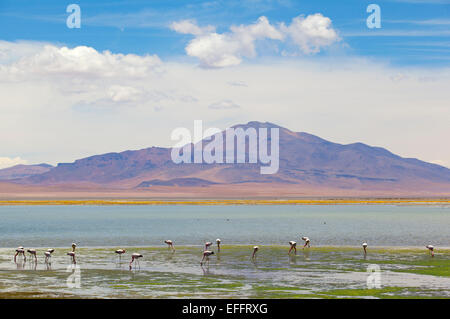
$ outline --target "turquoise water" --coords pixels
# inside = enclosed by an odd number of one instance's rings
[[[376,298],[403,297],[439,297],[450,298],[450,250],[442,247],[450,247],[450,208],[423,206],[374,206],[362,205],[340,206],[284,206],[0,206],[0,298],[324,298],[347,297]],[[72,242],[77,242],[77,266],[79,270],[79,287],[68,286],[67,281],[73,272],[70,256],[66,255]],[[200,266],[204,241],[214,241],[221,237],[223,247],[219,253],[213,244],[214,253],[208,266]],[[375,289],[367,289],[368,265],[379,265],[381,287]],[[301,244],[301,234],[311,238],[311,248],[302,250],[300,246],[297,255],[288,256],[288,241],[295,240]],[[37,264],[29,255],[26,261],[21,257],[13,261],[14,247],[20,246],[37,248]],[[130,256],[134,251],[143,254],[140,265],[129,269]],[[44,250],[57,247],[49,263],[44,262]],[[177,251],[173,252],[166,248],[163,239],[173,239]],[[432,258],[424,247],[428,242],[436,246],[436,255]],[[126,253],[120,261],[113,251],[118,248],[126,248]],[[250,259],[254,243],[260,246],[256,260]],[[368,254],[364,256],[361,246],[363,240],[369,243]],[[407,249],[401,246],[416,246]]]
[[[76,241],[81,247],[96,246],[134,246],[161,245],[164,239],[170,239],[179,245],[198,245],[206,241],[213,241],[217,238],[228,244],[284,244],[291,240],[300,241],[299,236],[308,236],[314,245],[338,246],[343,245],[358,246],[364,241],[376,246],[422,246],[431,242],[436,246],[450,246],[450,207],[412,206],[375,206],[363,205],[323,206],[283,206],[0,206],[0,247],[16,247],[20,245],[27,247],[65,247]]]

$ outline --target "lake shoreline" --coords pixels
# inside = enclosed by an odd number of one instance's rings
[[[351,199],[343,198],[341,199],[197,199],[193,200],[179,199],[161,200],[121,199],[90,199],[68,200],[60,199],[38,200],[0,200],[0,206],[28,206],[49,205],[47,206],[70,205],[103,206],[112,205],[191,205],[209,206],[220,205],[355,205],[419,205],[434,206],[439,205],[446,206],[450,206],[450,198],[444,198],[437,199],[431,198],[419,198],[415,199],[407,198],[390,199],[376,198],[369,199],[365,198]]]

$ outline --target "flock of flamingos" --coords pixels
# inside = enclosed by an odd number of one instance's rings
[[[214,255],[214,251],[210,250],[211,245],[212,247],[212,242],[206,242],[205,247],[203,253],[203,257],[200,263],[201,266],[205,262],[209,264],[209,256]],[[132,253],[131,258],[129,265],[129,269],[132,269],[133,262],[140,267],[139,263],[139,259],[143,257],[143,255],[139,253]],[[76,243],[72,243],[72,250],[66,254],[71,257],[72,264],[76,264],[76,255],[75,251],[77,246]],[[22,255],[25,262],[26,260],[25,250],[24,247],[20,246],[15,250],[14,261],[15,262],[18,255]],[[45,263],[48,263],[55,249],[49,249],[44,252],[45,258]],[[293,250],[295,255],[297,252],[297,244],[294,240],[289,242],[290,248],[288,254],[290,254]],[[26,252],[28,252],[37,264],[37,254],[36,249],[27,249]],[[305,243],[303,249],[306,247],[310,248],[310,239],[307,237],[300,237]],[[166,243],[171,250],[175,251],[174,245],[172,240],[165,240],[164,243]],[[255,259],[257,253],[259,249],[259,246],[254,246],[253,248],[252,259]],[[429,251],[432,257],[434,257],[434,246],[428,245],[424,247],[426,247]],[[119,249],[114,252],[121,258],[122,254],[126,253],[126,249]],[[367,253],[367,247],[368,245],[365,241],[362,245],[364,251],[364,255],[368,254]],[[221,240],[216,238],[217,248],[220,253],[220,248]]]

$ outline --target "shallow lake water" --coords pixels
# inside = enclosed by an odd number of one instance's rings
[[[360,205],[326,206],[0,206],[0,257],[0,297],[61,298],[300,298],[361,297],[366,298],[401,297],[439,297],[450,298],[450,248],[450,208],[425,206],[378,206]],[[215,255],[211,256],[209,265],[200,266],[204,241],[213,241],[221,237],[222,247],[220,254],[214,244]],[[14,247],[37,248],[38,260],[36,264],[29,254],[25,262],[21,256],[13,261]],[[374,289],[367,289],[368,265],[377,266],[380,286]],[[73,265],[67,253],[72,242],[77,242],[77,264]],[[142,253],[144,257],[130,270],[128,266],[132,252]],[[298,241],[298,254],[288,256],[289,240]],[[43,253],[48,248],[56,248],[49,263],[45,263]],[[302,249],[301,235],[311,238],[311,248]],[[163,244],[164,239],[173,239],[176,251],[172,252]],[[431,242],[437,249],[433,259],[424,246]],[[127,251],[120,260],[113,251],[124,247]],[[251,259],[253,244],[260,247],[256,260]],[[364,256],[361,245],[364,240],[369,243],[368,254]]]

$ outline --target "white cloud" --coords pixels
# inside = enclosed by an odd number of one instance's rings
[[[260,17],[256,23],[249,25],[231,26],[231,32],[222,34],[216,33],[214,28],[210,26],[203,28],[197,26],[194,21],[185,20],[172,23],[171,27],[174,31],[185,34],[191,34],[196,37],[186,46],[186,51],[188,55],[199,58],[202,66],[209,67],[226,67],[240,64],[242,60],[242,56],[251,57],[255,57],[255,41],[259,39],[275,39],[280,40],[284,37],[275,27],[271,25],[266,17]]]
[[[90,47],[80,46],[73,48],[63,47],[47,44],[42,44],[34,46],[34,50],[28,50],[27,52],[32,54],[24,54],[18,59],[6,65],[0,65],[0,74],[7,76],[14,76],[18,78],[34,76],[40,77],[47,76],[98,77],[105,78],[109,77],[126,76],[140,77],[145,76],[150,72],[157,71],[162,62],[157,55],[152,55],[140,56],[132,54],[114,54],[108,51],[99,52]],[[23,47],[28,48],[29,44],[20,45],[18,44],[4,42],[0,44],[0,61],[11,61],[8,57],[22,51]]]
[[[305,54],[313,54],[319,52],[324,47],[330,46],[330,45],[339,40],[338,34],[331,26],[331,21],[328,17],[324,17],[321,13],[310,15],[305,18],[300,16],[294,18],[289,26],[282,24],[280,29],[289,36],[295,44],[297,44]]]
[[[188,55],[199,59],[201,66],[218,68],[239,65],[242,61],[243,57],[251,58],[256,56],[256,52],[255,45],[257,40],[269,40],[285,41],[287,37],[305,54],[313,54],[318,52],[323,48],[328,46],[339,40],[337,33],[331,26],[331,20],[320,14],[309,15],[305,18],[301,16],[294,18],[288,27],[283,23],[278,26],[272,25],[266,17],[261,16],[254,24],[234,26],[230,26],[230,32],[222,33],[215,32],[215,28],[211,26],[203,27],[199,27],[193,20],[187,20],[171,23],[171,29],[179,33],[187,34],[191,34],[195,36],[188,44],[185,49]]]
[[[137,101],[141,92],[133,87],[115,85],[110,87],[108,94],[112,101],[117,102],[128,102]]]
[[[232,101],[230,100],[222,100],[222,101],[210,104],[208,107],[211,109],[221,110],[226,109],[233,109],[240,108],[240,106]]]
[[[195,20],[181,20],[183,21],[174,22],[170,25],[171,29],[179,33],[196,35],[197,36],[209,33],[213,33],[215,32],[215,28],[214,26],[198,27]]]
[[[247,83],[246,83],[242,81],[229,81],[228,84],[232,86],[243,87],[248,87]]]
[[[19,157],[12,158],[6,157],[0,157],[0,169],[2,169],[10,167],[21,164],[27,164],[27,161],[22,159]]]

